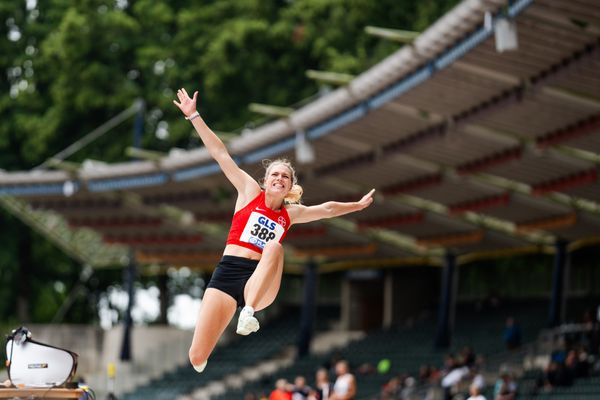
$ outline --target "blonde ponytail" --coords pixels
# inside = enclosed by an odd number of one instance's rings
[[[301,202],[301,198],[303,194],[303,189],[300,185],[296,184],[294,184],[284,199],[285,203],[288,204],[300,204]]]

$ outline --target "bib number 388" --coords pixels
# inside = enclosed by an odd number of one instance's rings
[[[240,237],[240,240],[254,245],[262,249],[266,244],[268,242],[272,240],[280,240],[284,232],[284,228],[276,222],[261,214],[256,212],[252,212]]]

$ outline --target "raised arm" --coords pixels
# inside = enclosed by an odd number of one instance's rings
[[[356,202],[340,202],[330,201],[314,206],[292,205],[288,206],[287,208],[292,224],[302,223],[306,223],[322,219],[335,217],[362,210],[370,205],[373,200],[372,196],[376,189],[373,189]]]
[[[196,108],[196,104],[198,91],[194,92],[193,97],[189,96],[186,90],[183,88],[177,91],[178,102],[173,99],[173,103],[182,111],[186,118],[191,121],[196,131],[212,157],[219,165],[224,174],[237,190],[238,194],[238,202],[244,203],[255,196],[260,191],[260,187],[254,179],[244,171],[239,168],[228,152],[226,147],[216,134],[210,129],[199,115]]]

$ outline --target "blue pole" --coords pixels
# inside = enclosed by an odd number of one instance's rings
[[[449,347],[451,343],[452,319],[454,303],[455,289],[454,281],[455,277],[456,258],[454,254],[448,251],[445,256],[445,263],[442,276],[437,328],[435,343],[435,348],[445,348]]]

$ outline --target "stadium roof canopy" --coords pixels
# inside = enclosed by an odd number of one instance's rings
[[[316,152],[315,162],[298,165],[305,192],[304,203],[308,205],[332,199],[357,200],[372,187],[378,190],[375,205],[358,214],[292,228],[287,241],[296,260],[312,256],[324,257],[324,270],[341,268],[432,262],[449,250],[465,261],[515,251],[538,251],[564,239],[576,246],[595,242],[600,231],[600,188],[597,165],[600,159],[600,3],[594,0],[465,0],[413,41],[347,84],[294,111],[289,117],[271,121],[229,142],[229,149],[241,166],[259,179],[263,173],[259,160],[284,156],[294,161],[297,137],[304,134]],[[204,148],[188,151],[174,151],[159,160],[105,165],[92,164],[72,172],[50,170],[0,173],[0,192],[3,205],[55,238],[63,247],[86,262],[109,265],[127,247],[133,249],[139,262],[211,268],[222,251],[234,204],[234,192]],[[518,50],[498,52],[496,34],[506,22],[517,23]],[[118,244],[100,252],[98,243],[73,245],[75,237],[95,235],[79,228],[92,228],[105,244]]]

